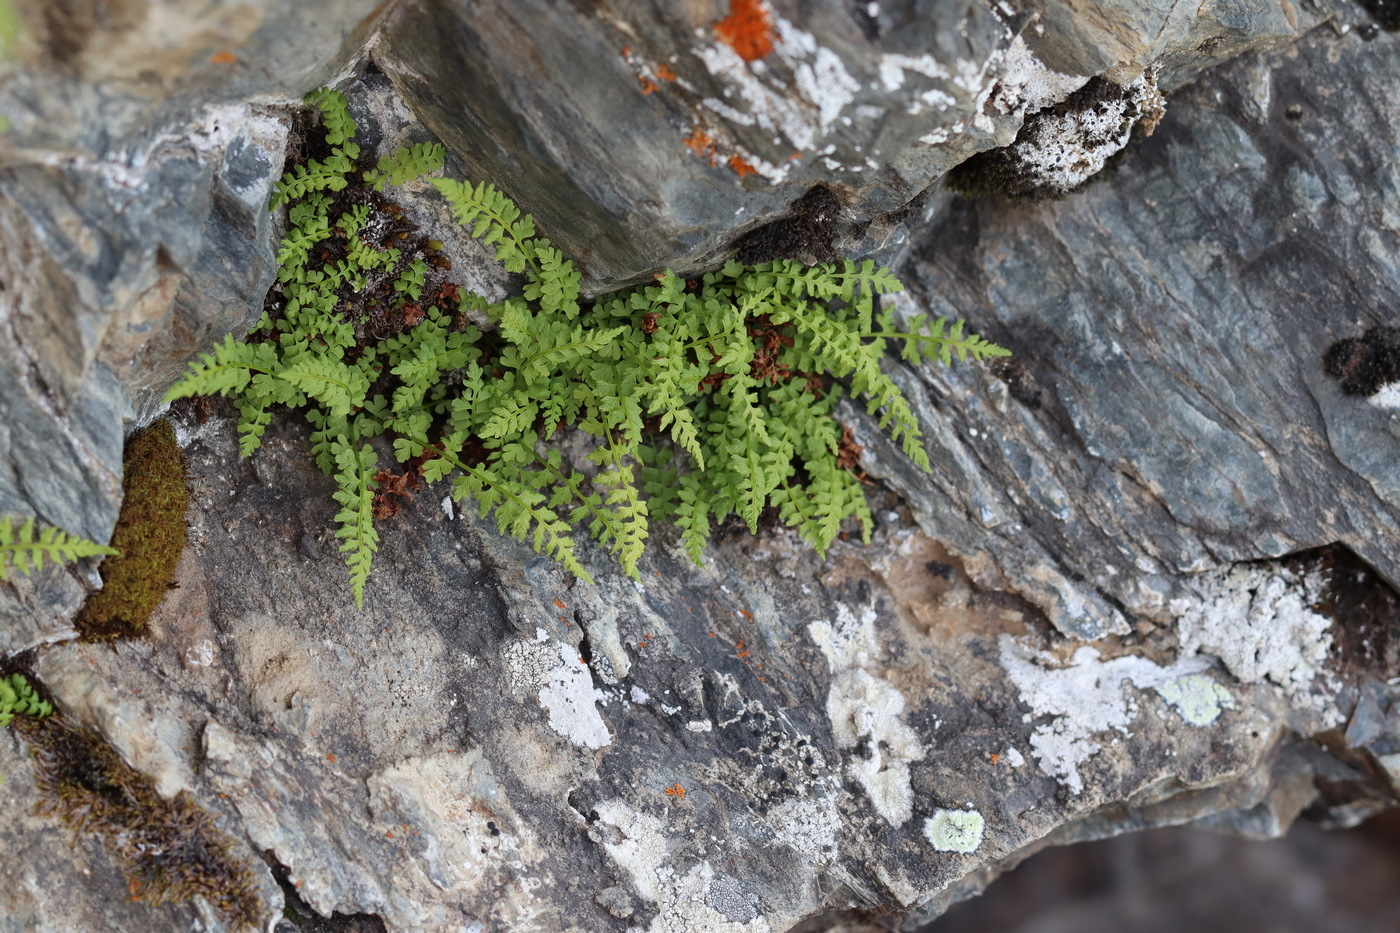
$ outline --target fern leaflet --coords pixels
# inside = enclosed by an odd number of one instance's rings
[[[46,560],[56,564],[72,563],[83,557],[118,554],[117,550],[68,533],[54,527],[46,527],[36,531],[34,517],[30,517],[16,530],[11,516],[0,516],[0,583],[8,582],[12,572],[28,574],[41,568]]]

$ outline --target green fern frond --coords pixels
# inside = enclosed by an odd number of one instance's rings
[[[694,563],[701,566],[703,553],[711,532],[711,517],[714,511],[712,504],[712,488],[703,479],[704,474],[689,473],[681,475],[677,497],[679,502],[675,508],[675,523],[681,529],[683,546]]]
[[[552,247],[546,238],[536,238],[528,244],[534,256],[535,264],[538,271],[524,289],[525,299],[537,302],[542,311],[562,313],[569,319],[576,318],[580,310],[578,302],[581,285],[581,279],[572,262],[564,259],[561,253]]]
[[[275,183],[271,205],[274,209],[284,203],[317,191],[342,191],[349,183],[347,176],[353,168],[353,159],[358,157],[358,145],[347,142],[343,147],[334,150],[325,161],[309,160],[304,164],[296,166]]]
[[[307,103],[316,105],[320,109],[326,133],[326,142],[332,146],[340,146],[346,142],[353,140],[357,133],[357,125],[349,113],[347,100],[341,92],[327,88],[319,88],[311,92],[304,98]]]
[[[336,478],[337,520],[358,606],[377,542],[372,521],[375,456],[364,440],[383,434],[394,455],[429,483],[454,477],[453,496],[475,499],[483,517],[495,512],[497,527],[588,579],[574,552],[573,529],[583,528],[635,578],[652,521],[671,520],[680,528],[686,551],[699,562],[712,528],[736,514],[752,529],[770,506],[821,554],[853,521],[872,531],[869,507],[832,412],[839,397],[860,398],[892,439],[925,470],[929,462],[913,410],[883,365],[887,343],[898,340],[905,360],[984,360],[1006,351],[941,319],[912,318],[907,328],[894,325],[895,306],[880,299],[903,288],[892,273],[867,260],[807,266],[786,259],[748,268],[731,260],[720,269],[687,279],[667,270],[644,285],[588,301],[582,298],[580,272],[501,191],[489,184],[432,178],[459,223],[494,251],[508,272],[524,274],[523,292],[494,305],[442,278],[434,240],[395,239],[403,248],[380,248],[380,213],[403,214],[371,193],[441,168],[444,148],[424,142],[386,155],[364,172],[344,96],[324,90],[307,98],[321,109],[331,154],[292,168],[275,187],[274,205],[288,201],[289,230],[279,246],[278,295],[259,321],[253,344],[226,340],[194,364],[168,397],[215,393],[231,396],[239,411],[240,449],[256,449],[277,407],[305,411],[317,466]],[[590,471],[543,446],[567,428],[596,439]],[[494,323],[490,339],[464,322]],[[367,308],[365,292],[390,299]],[[347,198],[330,197],[352,184],[361,187]],[[352,205],[331,218],[333,202]]]
[[[415,258],[404,269],[394,284],[394,289],[399,292],[407,294],[414,302],[419,299],[427,271],[427,264],[420,258]]]
[[[28,716],[38,720],[53,714],[53,706],[41,698],[23,675],[16,673],[0,677],[0,727],[8,726],[16,716]]]
[[[474,186],[468,182],[439,178],[431,182],[447,200],[458,223],[468,228],[475,239],[496,247],[496,258],[509,272],[522,273],[533,263],[533,253],[527,242],[536,235],[532,217],[523,214],[513,202],[491,184],[482,182]],[[534,266],[534,278],[538,281],[540,269]]]
[[[342,507],[334,518],[339,527],[335,536],[341,540],[340,549],[349,570],[352,592],[357,608],[363,608],[363,592],[378,546],[378,534],[373,524],[373,500],[376,487],[377,458],[372,447],[366,444],[356,449],[343,435],[332,442],[332,454],[335,465],[336,490],[332,496]]]
[[[641,466],[641,484],[647,505],[649,521],[666,521],[674,516],[680,500],[678,494],[679,472],[674,463],[674,451],[667,447],[644,444],[638,446],[637,458]]]
[[[165,398],[166,404],[177,399],[201,395],[235,395],[245,390],[255,374],[272,372],[277,366],[276,350],[265,343],[252,344],[238,343],[229,333],[222,344],[216,345],[212,354],[201,354],[198,362],[192,364],[184,377],[167,391]]]
[[[304,358],[282,369],[277,375],[282,380],[320,402],[333,414],[347,414],[362,403],[368,391],[371,381],[367,374],[358,367],[348,365],[329,357],[316,355]]]
[[[518,435],[534,424],[539,411],[538,404],[525,398],[521,393],[510,397],[500,399],[492,409],[484,424],[479,429],[480,436],[484,438],[505,439]]]
[[[441,144],[421,142],[380,157],[375,168],[364,173],[364,181],[372,186],[375,191],[382,192],[386,184],[401,185],[443,168],[446,150]]]
[[[929,326],[927,314],[918,314],[909,319],[906,331],[881,331],[877,336],[904,341],[902,356],[906,362],[916,363],[926,359],[936,359],[944,365],[950,365],[954,356],[962,363],[968,360],[981,361],[991,358],[1011,356],[1011,351],[974,334],[964,334],[964,322],[960,320],[947,329],[947,317],[937,317]]]
[[[545,494],[516,483],[509,483],[494,470],[486,465],[467,466],[454,483],[453,497],[458,503],[469,498],[477,503],[480,516],[484,518],[494,511],[499,532],[523,541],[529,536],[531,545],[537,553],[554,558],[567,570],[585,583],[593,583],[591,576],[576,559],[574,542],[569,533],[569,525],[545,504]]]
[[[589,527],[596,539],[618,558],[628,576],[639,580],[637,565],[643,554],[649,526],[647,504],[641,497],[637,487],[634,466],[629,460],[635,453],[636,445],[605,434],[606,442],[589,455],[589,459],[602,468],[592,481],[595,488],[604,492],[602,500],[615,522],[597,528]]]
[[[9,582],[11,572],[27,574],[41,569],[46,560],[56,564],[73,563],[84,557],[118,554],[117,550],[68,533],[54,527],[46,527],[36,531],[34,517],[30,517],[16,529],[11,516],[0,516],[0,583]]]

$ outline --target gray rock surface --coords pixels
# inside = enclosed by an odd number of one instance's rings
[[[295,98],[332,76],[335,57],[359,47],[346,41],[373,4],[255,4],[223,9],[200,3],[105,2],[100,16],[82,3],[15,2],[23,28],[8,60],[0,60],[0,109],[8,127],[0,137],[0,362],[0,509],[103,542],[110,536],[120,502],[121,452],[126,429],[153,416],[167,387],[193,355],[224,333],[251,323],[275,271],[273,221],[266,208],[273,180],[280,175],[287,133],[284,117],[255,100]],[[85,591],[71,575],[55,570],[0,590],[0,655],[73,634],[67,623]]]
[[[592,6],[584,17],[577,6],[534,0],[466,4],[444,0],[411,0],[388,15],[374,56],[425,124],[465,159],[472,176],[496,179],[518,202],[530,205],[546,233],[576,259],[594,286],[709,262],[741,235],[782,217],[814,185],[831,187],[849,224],[870,224],[868,250],[892,233],[889,216],[972,153],[1011,142],[1024,118],[1101,74],[1127,84],[1150,65],[1161,65],[1163,86],[1172,89],[1202,69],[1251,48],[1293,39],[1325,17],[1330,7],[1318,4],[1214,2],[1201,4],[1093,2],[1014,5],[985,2],[877,3],[719,0]]]
[[[599,583],[588,587],[423,492],[387,525],[364,612],[353,611],[331,529],[330,489],[291,424],[275,423],[260,454],[239,462],[229,419],[184,423],[196,502],[178,582],[142,643],[46,646],[28,661],[66,716],[97,731],[167,796],[187,789],[238,842],[239,857],[281,866],[301,901],[320,914],[375,914],[392,930],[780,930],[853,911],[927,920],[1038,848],[1188,821],[1251,835],[1277,835],[1301,812],[1344,826],[1393,801],[1400,779],[1395,650],[1364,658],[1346,625],[1317,614],[1318,577],[1282,562],[1239,563],[1342,541],[1396,582],[1396,438],[1392,413],[1341,392],[1320,366],[1327,345],[1380,322],[1395,299],[1397,44],[1323,28],[1284,51],[1245,58],[1174,94],[1162,126],[1082,193],[1040,204],[932,200],[907,271],[909,309],[956,314],[1018,352],[1011,369],[900,372],[924,419],[935,473],[921,477],[866,430],[866,467],[899,494],[879,493],[874,545],[838,544],[820,561],[783,533],[722,534],[699,570],[660,532],[635,587],[602,554],[584,554]],[[282,122],[243,104],[202,110],[199,78],[129,95],[114,111],[120,145],[79,119],[93,151],[40,160],[32,142],[0,167],[4,323],[1,506],[102,538],[118,499],[121,418],[141,419],[191,352],[256,311],[273,266],[265,199],[287,141]],[[0,930],[221,928],[207,903],[154,909],[126,903],[127,883],[100,844],[34,812],[40,795],[23,740],[0,735]],[[1168,87],[1214,56],[1302,28],[1320,13],[1264,4],[1169,14],[1044,15],[1044,62],[1076,76],[1161,62]],[[422,97],[460,32],[446,5],[393,7],[374,54],[428,123],[453,142],[444,104]],[[81,584],[58,571],[1,596],[5,653],[61,636]],[[487,43],[476,66],[529,116],[509,178],[570,177],[541,129],[562,115],[500,71],[500,45]],[[686,149],[706,183],[652,161],[648,183],[694,184],[707,211],[743,183]],[[699,255],[738,229],[732,214],[690,238],[657,226],[657,256]],[[339,38],[260,81],[272,96],[328,67]],[[645,269],[635,242],[600,243],[594,276]],[[260,20],[267,49],[293,49],[299,13]],[[649,24],[622,64],[662,62]],[[971,47],[986,57],[1010,36],[994,18]],[[579,226],[548,229],[568,247],[600,216],[581,202]],[[1008,140],[1020,116],[997,113],[981,144]],[[365,112],[387,137],[400,132],[383,97]],[[269,927],[278,919],[271,871],[257,879]],[[564,14],[552,6],[521,29],[547,36]],[[96,77],[69,74],[73,115]],[[879,191],[942,171],[925,161]],[[665,211],[650,205],[628,218],[644,231]],[[726,10],[690,10],[703,33]],[[198,120],[143,122],[186,106]],[[580,55],[606,78],[618,61]],[[490,283],[478,253],[459,265]],[[671,113],[661,89],[640,99]]]
[[[1400,443],[1395,412],[1343,393],[1321,364],[1329,345],[1390,319],[1397,302],[1397,185],[1393,144],[1400,113],[1386,82],[1400,73],[1400,49],[1387,35],[1372,41],[1327,29],[1275,57],[1246,60],[1175,95],[1164,123],[1108,176],[1070,199],[1038,203],[948,200],[904,272],[922,306],[961,317],[1016,352],[1002,379],[959,368],[924,373],[926,411],[936,436],[934,481],[907,471],[890,478],[913,501],[926,531],[968,555],[986,555],[1067,633],[1088,635],[1127,630],[1124,610],[1142,619],[1167,620],[1207,568],[1341,541],[1395,583],[1400,581]]]
[[[365,611],[353,611],[330,533],[326,480],[306,462],[304,440],[292,425],[274,425],[264,452],[240,464],[230,421],[211,419],[189,442],[197,504],[178,588],[152,621],[151,640],[109,649],[65,643],[42,651],[33,669],[68,715],[94,727],[166,792],[189,789],[257,852],[284,866],[303,901],[320,913],[375,913],[393,930],[505,929],[516,930],[780,930],[825,911],[855,907],[931,916],[1037,846],[1212,816],[1276,833],[1313,799],[1312,773],[1291,727],[1310,733],[1336,718],[1326,673],[1293,695],[1272,683],[1241,684],[1205,655],[1173,657],[1156,642],[1138,649],[1068,644],[1022,600],[973,587],[958,564],[887,501],[873,546],[838,545],[823,563],[786,535],[729,535],[697,570],[661,535],[637,588],[601,553],[588,556],[597,586],[575,585],[553,565],[470,521],[449,518],[433,494],[421,494],[388,527]],[[64,872],[62,835],[27,816],[0,828],[13,865],[41,875]],[[60,904],[31,894],[21,914],[43,929],[60,929],[124,883],[97,863],[80,893]],[[187,910],[150,911],[150,930],[183,929]],[[6,813],[28,813],[24,782],[6,783]],[[22,748],[3,749],[5,771],[25,768]]]

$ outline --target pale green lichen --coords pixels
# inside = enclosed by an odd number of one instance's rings
[[[1183,720],[1192,726],[1206,726],[1216,721],[1224,709],[1234,709],[1234,698],[1225,687],[1203,674],[1189,674],[1167,681],[1156,687],[1157,692],[1174,707]]]
[[[925,836],[936,851],[970,854],[977,850],[984,838],[985,820],[978,810],[951,810],[939,809],[924,823]]]

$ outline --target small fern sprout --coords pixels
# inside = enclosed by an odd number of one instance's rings
[[[16,716],[28,716],[38,720],[53,714],[53,706],[41,698],[23,675],[15,673],[0,678],[0,727],[9,726]]]

